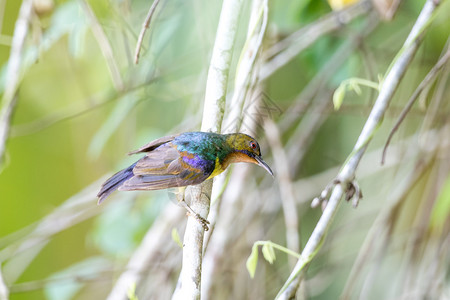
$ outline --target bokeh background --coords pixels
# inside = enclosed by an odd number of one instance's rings
[[[176,231],[182,237],[186,220],[183,209],[172,202],[167,192],[130,193],[118,192],[99,207],[94,196],[105,178],[138,159],[125,154],[153,139],[180,132],[198,130],[201,122],[206,78],[221,8],[219,1],[161,1],[145,37],[138,65],[133,62],[136,41],[151,2],[139,0],[34,0],[20,63],[17,103],[11,121],[11,129],[0,173],[0,253],[1,273],[12,299],[104,299],[149,231],[154,232],[154,255],[141,281],[135,285],[138,299],[168,299],[174,289],[180,268],[182,250],[176,242]],[[391,17],[386,10],[377,11],[370,1],[357,2],[358,14],[345,7],[349,17],[325,19],[338,12],[325,1],[304,0],[296,1],[269,1],[268,27],[256,68],[270,73],[248,96],[237,121],[243,123],[240,130],[256,137],[262,146],[263,156],[276,173],[274,180],[257,166],[237,166],[223,176],[230,179],[219,204],[217,224],[205,254],[207,299],[272,299],[290,273],[294,260],[278,250],[277,260],[271,265],[260,255],[255,277],[250,279],[245,263],[256,240],[270,240],[298,252],[308,239],[321,213],[321,208],[311,208],[310,203],[332,180],[351,151],[378,93],[376,89],[360,86],[362,92],[348,91],[339,110],[333,109],[332,94],[345,79],[359,77],[378,84],[401,48],[425,1],[373,1],[399,7]],[[450,66],[446,66],[414,106],[393,139],[384,165],[380,164],[381,150],[392,127],[412,93],[448,47],[450,30],[450,3],[443,1],[398,91],[357,172],[357,178],[364,196],[357,209],[342,205],[319,255],[312,263],[298,295],[300,299],[432,299],[449,299],[450,160],[449,77]],[[1,91],[9,83],[7,67],[15,25],[23,1],[3,0],[0,4],[0,39]],[[239,67],[239,56],[246,42],[247,28],[252,10],[251,1],[245,1],[241,15],[229,83],[229,97],[233,94],[235,74]],[[287,196],[295,201],[297,242],[288,241],[284,204]],[[276,55],[288,48],[296,49],[292,58],[283,66],[270,65]],[[333,30],[327,30],[325,24],[334,24]],[[277,178],[281,172],[289,177]]]

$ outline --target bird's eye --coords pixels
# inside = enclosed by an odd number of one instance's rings
[[[250,141],[250,146],[252,149],[256,149],[257,147],[256,143],[252,141],[251,143]]]

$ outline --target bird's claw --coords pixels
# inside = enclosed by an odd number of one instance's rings
[[[193,217],[201,224],[205,231],[208,231],[209,229],[208,224],[210,224],[211,223],[197,213],[186,203],[184,199],[183,200],[179,202],[187,211],[187,215]]]
[[[208,231],[209,229],[208,224],[209,226],[210,222],[196,213],[191,213],[189,210],[187,213],[188,216],[191,216],[195,218],[202,226],[205,231]]]

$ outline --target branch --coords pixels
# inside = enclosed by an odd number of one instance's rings
[[[28,32],[28,25],[32,11],[32,0],[24,0],[22,3],[17,21],[16,21],[13,39],[5,77],[5,91],[3,95],[2,106],[0,112],[0,170],[3,163],[3,159],[7,141],[9,136],[11,118],[17,101],[17,90],[20,79],[20,68],[25,39]]]
[[[337,176],[339,183],[335,185],[330,197],[328,203],[311,236],[302,252],[302,257],[297,263],[289,277],[277,296],[277,299],[289,299],[294,298],[303,276],[311,261],[318,252],[343,196],[347,191],[349,184],[353,181],[357,167],[369,144],[375,132],[382,120],[389,104],[400,82],[415,54],[422,39],[422,34],[431,22],[432,15],[440,1],[432,0],[428,0],[425,5],[420,14],[405,43],[389,71],[381,88],[373,109],[356,143],[352,152]]]
[[[225,108],[226,91],[234,43],[238,26],[239,17],[242,6],[242,0],[224,0],[218,26],[214,48],[209,69],[206,87],[203,117],[201,131],[207,131],[220,132]],[[183,259],[182,268],[177,286],[172,299],[200,299],[201,287],[202,253],[203,245],[204,229],[195,218],[189,216],[184,237]],[[209,211],[212,186],[212,181],[210,180],[200,185],[191,187],[191,208],[197,213],[205,219],[208,215]]]
[[[148,12],[145,20],[143,24],[142,23],[142,28],[140,33],[138,39],[135,52],[135,64],[138,64],[139,60],[140,53],[144,36],[146,31],[149,27],[152,17],[155,11],[158,4],[159,4],[160,0],[155,0],[150,8]]]
[[[254,75],[258,75],[255,71],[255,65],[257,60],[260,56],[263,39],[266,32],[268,20],[268,5],[267,0],[253,0],[252,5],[245,44],[241,52],[236,72],[234,86],[233,95],[229,103],[229,110],[222,132],[227,133],[233,133],[243,129],[241,128],[243,119],[242,115],[248,113],[244,105],[250,106],[254,104],[250,95],[257,80]]]
[[[221,132],[221,126],[226,104],[226,90],[234,43],[239,19],[239,15],[242,5],[242,0],[225,0],[223,4],[217,32],[206,84],[205,99],[201,131]]]

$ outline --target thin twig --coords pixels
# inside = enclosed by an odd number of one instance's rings
[[[148,12],[145,20],[143,24],[142,23],[142,28],[138,37],[138,39],[135,52],[135,64],[138,64],[141,49],[143,40],[146,32],[150,25],[151,20],[153,15],[160,0],[155,0],[151,6]]]
[[[444,118],[448,116],[447,111],[441,109],[443,104],[446,100],[444,96],[446,92],[448,86],[448,82],[450,78],[450,64],[447,64],[443,69],[440,78],[437,79],[436,88],[434,92],[433,97],[430,102],[430,105],[427,110],[420,132],[425,132],[431,129],[435,125],[441,123],[444,115]],[[450,36],[446,44],[450,47]]]
[[[375,132],[383,118],[389,104],[400,82],[415,54],[422,39],[424,30],[429,26],[432,15],[439,3],[440,2],[433,0],[428,0],[421,12],[404,45],[389,71],[381,88],[380,93],[375,103],[374,107],[365,124],[352,152],[336,178],[339,182],[334,188],[329,199],[328,203],[311,236],[302,252],[302,257],[297,263],[286,282],[278,294],[276,299],[290,299],[294,298],[301,281],[310,262],[319,250],[341,201],[342,196],[346,193],[349,185],[354,179],[356,170]]]
[[[12,44],[5,77],[5,89],[2,100],[2,106],[0,112],[0,171],[3,164],[3,159],[6,147],[6,143],[8,139],[9,135],[11,118],[15,108],[17,100],[17,94],[16,94],[20,79],[20,69],[22,58],[22,54],[26,37],[28,33],[28,26],[32,11],[32,0],[24,0],[19,11],[19,16],[16,22]]]
[[[450,57],[450,46],[445,53],[438,61],[429,72],[425,77],[411,96],[401,113],[393,127],[389,135],[384,147],[382,155],[381,164],[384,164],[387,150],[392,138],[395,133],[399,128],[401,124],[406,117],[415,102],[424,89],[431,84],[439,73],[439,72],[445,65],[449,61]]]
[[[116,90],[120,91],[124,89],[124,84],[120,72],[119,68],[116,61],[114,57],[114,53],[111,45],[102,27],[98,21],[89,3],[85,0],[80,0],[81,4],[90,23],[92,31],[96,39],[104,57],[105,57],[110,75]]]

